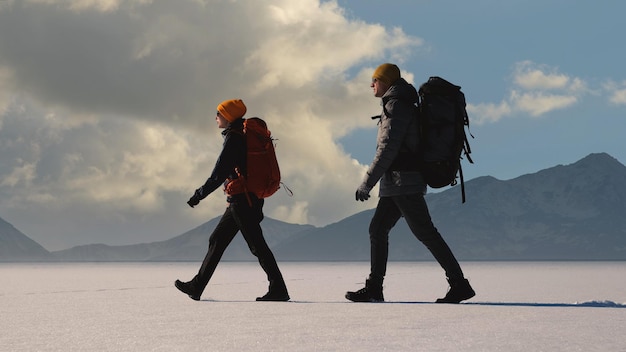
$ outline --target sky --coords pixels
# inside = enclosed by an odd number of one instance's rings
[[[417,86],[435,74],[461,86],[467,98],[473,163],[462,165],[466,180],[488,175],[505,180],[560,164],[570,164],[591,153],[606,152],[625,164],[626,156],[620,133],[626,130],[626,54],[620,29],[626,4],[620,1],[506,1],[456,1],[278,0],[250,1],[194,0],[173,2],[162,0],[0,0],[0,216],[50,251],[91,243],[118,245],[167,240],[222,214],[227,202],[219,189],[192,210],[185,203],[210,174],[223,141],[214,119],[216,107],[223,100],[241,97],[249,108],[246,117],[259,116],[267,121],[274,137],[284,183],[295,193],[292,197],[282,190],[265,202],[265,215],[286,222],[324,226],[376,205],[375,197],[364,203],[354,201],[354,193],[374,155],[376,124],[369,118],[380,113],[380,102],[370,91],[371,72],[384,61],[399,64],[404,78]]]

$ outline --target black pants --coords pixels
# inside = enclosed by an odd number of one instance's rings
[[[410,229],[417,239],[426,246],[444,270],[448,279],[453,281],[463,279],[463,273],[458,262],[447,244],[433,224],[426,203],[421,193],[414,194],[380,198],[369,228],[371,248],[371,266],[370,279],[373,284],[382,284],[387,269],[389,232],[401,217],[405,218]]]
[[[264,238],[260,224],[264,217],[262,209],[265,200],[257,198],[250,193],[251,207],[245,194],[233,196],[230,203],[209,239],[209,248],[197,275],[191,282],[201,293],[210,280],[224,252],[235,236],[240,230],[252,254],[257,257],[260,264],[267,275],[270,285],[270,289],[279,290],[286,290],[284,281],[273,254]]]

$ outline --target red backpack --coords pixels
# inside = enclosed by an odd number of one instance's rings
[[[229,195],[244,193],[253,193],[260,199],[269,197],[275,193],[280,187],[281,179],[280,172],[271,135],[264,120],[257,117],[253,117],[244,120],[243,130],[247,145],[247,175],[242,175],[237,167],[238,178],[230,181],[226,186],[225,192]],[[252,201],[248,198],[250,205]]]

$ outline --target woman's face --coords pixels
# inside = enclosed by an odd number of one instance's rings
[[[229,124],[229,122],[218,112],[216,115],[216,120],[218,128],[226,128]]]

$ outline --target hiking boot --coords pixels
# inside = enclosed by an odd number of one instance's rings
[[[200,292],[195,288],[191,282],[183,282],[179,280],[175,280],[175,287],[182,292],[186,294],[192,299],[196,301],[199,301],[201,296],[201,292]]]
[[[270,291],[261,297],[257,297],[255,301],[269,301],[282,302],[289,301],[290,297],[286,291]]]
[[[268,292],[262,297],[257,297],[255,301],[272,301],[281,302],[288,301],[290,298],[284,281],[281,276],[281,279],[276,279],[270,280]]]
[[[449,280],[450,288],[445,297],[437,299],[435,303],[452,303],[456,304],[461,302],[461,301],[469,299],[475,296],[475,292],[472,288],[467,279],[461,279],[463,280],[453,281]]]
[[[382,285],[374,285],[370,280],[366,280],[366,284],[364,288],[354,292],[348,291],[345,296],[345,298],[351,301],[356,302],[373,302],[371,303],[380,302],[384,302],[384,298],[383,294]]]

